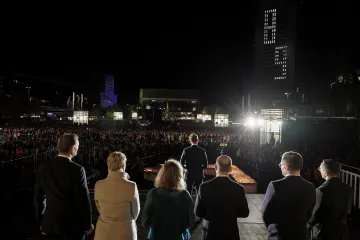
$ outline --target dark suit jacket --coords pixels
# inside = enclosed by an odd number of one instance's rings
[[[311,218],[309,221],[309,226],[313,228],[313,239],[336,240],[344,240],[348,239],[347,234],[346,220],[348,214],[351,209],[352,203],[353,191],[351,187],[341,182],[340,178],[333,178],[328,180],[318,188],[316,190],[316,204]]]
[[[194,212],[197,217],[203,218],[203,239],[209,240],[216,239],[236,240],[240,239],[238,226],[237,225],[237,217],[248,217],[249,213],[248,205],[244,189],[241,185],[233,181],[227,177],[215,177],[214,179],[203,183],[200,185],[199,192],[196,199]]]
[[[305,180],[299,176],[288,176],[279,180],[271,182],[268,186],[261,211],[263,220],[268,230],[268,240],[288,239],[295,240],[307,240],[309,236],[307,226],[307,222],[310,218],[316,201],[315,188],[313,184]]]
[[[47,161],[40,165],[37,175],[37,181],[35,187],[35,192],[34,201],[37,220],[40,221],[42,231],[46,233],[52,233],[63,234],[86,231],[91,228],[92,220],[91,206],[85,171],[84,168],[65,157],[56,157],[55,159]]]
[[[189,147],[184,149],[181,157],[180,162],[185,169],[187,169],[187,177],[189,178],[196,179],[201,178],[201,180],[204,176],[202,171],[207,168],[208,162],[208,161],[205,149],[201,148],[197,145],[193,145]]]

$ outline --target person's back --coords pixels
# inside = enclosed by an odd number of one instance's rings
[[[79,144],[76,135],[63,135],[59,140],[58,147],[60,153],[55,159],[44,162],[38,169],[34,200],[37,219],[40,221],[41,231],[48,235],[49,240],[54,235],[59,235],[67,237],[69,239],[82,239],[85,231],[91,232],[93,228],[92,224],[91,207],[85,172],[84,168],[70,160],[76,155]],[[72,149],[71,151],[61,151],[62,148],[61,143],[62,139],[65,143],[66,147]]]
[[[288,176],[283,179],[272,182],[275,190],[275,195],[276,209],[278,209],[278,212],[276,212],[276,226],[281,236],[288,236],[297,235],[298,230],[302,232],[298,233],[301,234],[306,230],[307,226],[307,222],[310,216],[311,211],[313,207],[315,194],[314,195],[315,188],[313,184],[305,180],[299,176]],[[271,228],[272,226],[268,227]]]
[[[129,176],[125,171],[126,165],[126,155],[120,152],[112,152],[107,159],[109,173],[106,179],[97,182],[94,189],[94,197],[97,208],[100,214],[96,225],[95,240],[119,239],[126,240],[132,240],[137,238],[136,220],[140,211],[139,196],[136,183],[128,180]]]
[[[143,211],[142,216],[142,225],[145,227],[150,227],[150,233],[151,239],[158,240],[178,240],[183,239],[183,235],[187,234],[187,229],[191,227],[194,223],[195,217],[193,211],[193,201],[188,191],[184,190],[185,186],[183,175],[183,170],[179,162],[175,160],[168,160],[160,170],[155,181],[156,188],[149,191]]]
[[[233,181],[228,177],[217,177],[212,180],[202,184],[199,193],[207,209],[203,217],[203,227],[208,229],[208,240],[211,235],[213,240],[217,237],[225,239],[237,239],[236,233],[239,234],[239,230],[237,224],[237,217],[247,217],[249,214],[249,209],[247,205],[244,188],[239,184]],[[233,237],[235,232],[235,238]]]
[[[74,187],[74,180],[80,181],[80,178],[76,179],[82,170],[81,166],[63,157],[56,157],[55,159],[46,161],[40,166],[36,177],[41,181],[41,186],[46,196],[46,207],[44,212],[42,229],[46,232],[50,228],[55,228],[54,231],[57,232],[67,231],[79,224],[75,223],[81,219],[81,218],[78,208],[84,206],[78,206],[78,202],[76,197],[81,197],[82,192],[75,188]],[[55,222],[57,226],[49,226]]]
[[[231,159],[227,156],[223,155],[217,158],[215,167],[216,173],[216,177],[210,181],[202,183],[196,199],[195,207],[194,211],[196,216],[203,219],[203,239],[210,240],[220,239],[235,240],[239,239],[239,231],[237,223],[237,217],[248,217],[249,211],[244,188],[239,184],[229,178],[229,173],[231,170]]]
[[[315,207],[311,218],[309,221],[309,226],[314,228],[312,230],[313,239],[340,240],[344,240],[348,239],[347,232],[347,217],[352,205],[353,197],[353,191],[351,187],[341,182],[341,181],[337,176],[340,171],[340,164],[334,160],[330,159],[324,160],[319,169],[323,178],[327,180],[316,190],[316,201],[317,203]]]
[[[187,190],[191,193],[193,185],[194,185],[197,191],[204,177],[203,170],[207,168],[208,162],[206,151],[198,146],[199,139],[196,134],[191,134],[189,138],[191,145],[190,147],[184,149],[180,159],[180,162],[185,169],[187,170],[186,181],[187,186]]]
[[[261,211],[264,223],[268,229],[268,240],[288,239],[297,240],[308,240],[308,235],[307,222],[311,215],[315,202],[315,188],[313,184],[303,179],[300,175],[303,162],[301,155],[295,152],[287,152],[283,154],[280,165],[284,178],[270,183],[267,189]]]
[[[189,175],[194,176],[202,176],[203,172],[202,173],[203,169],[204,162],[201,161],[206,155],[205,149],[202,148],[195,144],[185,149],[186,155],[186,167]],[[205,168],[207,167],[206,165]]]
[[[188,212],[188,207],[190,203],[189,199],[190,195],[186,190],[170,192],[159,189],[154,189],[151,194],[153,205],[153,209],[154,213],[151,218],[151,222],[152,234],[153,239],[178,239],[179,235],[185,233],[188,226],[186,224]]]

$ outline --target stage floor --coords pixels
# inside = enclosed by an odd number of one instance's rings
[[[0,224],[0,239],[25,240],[23,239],[29,240],[42,239],[36,237],[39,227],[36,223],[34,214],[33,199],[33,195],[31,191],[21,191],[11,198],[1,198],[0,201],[1,202],[2,224]],[[250,210],[250,217],[243,219],[239,218],[238,223],[240,235],[242,240],[247,239],[255,240],[266,239],[266,230],[264,224],[262,223],[260,211],[264,195],[262,194],[247,194],[248,203]],[[360,214],[355,214],[350,217],[348,223],[349,239],[360,239]],[[142,228],[140,222],[141,212],[137,221],[138,229],[138,239],[142,240],[146,239],[147,233],[147,229]],[[202,232],[201,225],[197,224],[191,231],[193,240],[200,240]],[[148,190],[140,191],[141,208],[143,208]],[[98,213],[95,206],[94,202],[92,202],[93,212],[93,222],[95,226],[98,217]],[[93,239],[93,234],[88,236],[87,240]],[[93,200],[93,195],[91,191],[91,197]],[[10,233],[11,238],[6,238],[8,237]]]
[[[245,240],[262,240],[266,239],[267,231],[264,224],[262,220],[260,211],[264,195],[265,194],[247,194],[247,198],[250,211],[250,214],[248,218],[238,218],[238,224],[240,236],[240,239]],[[202,228],[201,224],[197,224],[191,231],[192,238],[190,239],[197,240],[201,240],[202,232]],[[137,222],[138,228],[138,240],[145,240],[147,235],[148,231],[140,225],[140,217]],[[143,206],[146,198],[146,191],[140,191],[141,206]],[[195,196],[193,196],[193,197],[195,201]]]

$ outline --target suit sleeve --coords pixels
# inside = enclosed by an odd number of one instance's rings
[[[206,169],[208,165],[208,160],[205,148],[204,150],[204,156],[202,165],[204,166],[202,166],[204,170],[205,169]]]
[[[85,231],[91,229],[92,219],[91,204],[90,200],[89,191],[87,185],[86,175],[85,171],[83,167],[81,167],[77,182],[74,183],[75,189],[75,194],[77,201],[77,208],[80,213],[80,216],[84,217],[83,218],[83,223],[84,229]]]
[[[241,192],[238,203],[237,213],[237,217],[240,217],[245,218],[249,216],[250,211],[248,205],[248,203],[246,197],[245,191],[243,187],[241,187]]]
[[[195,215],[200,218],[204,218],[206,214],[206,207],[205,202],[203,198],[203,184],[201,184],[199,188],[199,190],[196,198],[194,210]]]
[[[195,221],[194,206],[193,200],[192,199],[188,191],[185,190],[186,192],[187,210],[186,208],[187,214],[187,227],[190,228],[194,225]]]
[[[308,224],[311,228],[312,227],[316,224],[323,221],[324,213],[323,198],[323,194],[320,189],[316,189],[316,201],[315,206],[313,210],[312,214],[308,222]]]
[[[186,169],[186,153],[185,149],[184,149],[181,156],[180,160],[180,164]]]
[[[131,211],[133,215],[134,220],[136,220],[138,217],[140,210],[140,205],[138,189],[136,184],[134,184],[135,186],[134,197],[132,201],[131,202],[131,209],[132,207]]]
[[[43,203],[45,199],[45,193],[41,185],[41,183],[39,178],[37,175],[36,181],[34,197],[34,202],[36,214],[36,219],[39,223],[40,222],[42,217],[42,213],[44,209],[44,207]]]
[[[147,195],[147,197],[144,208],[142,213],[141,220],[142,226],[145,228],[151,227],[151,220],[153,213],[153,209],[152,194],[152,190],[150,190]]]
[[[263,220],[267,228],[270,224],[275,222],[276,221],[275,217],[277,213],[276,214],[275,197],[275,189],[272,182],[270,182],[267,189],[263,203],[261,211]]]

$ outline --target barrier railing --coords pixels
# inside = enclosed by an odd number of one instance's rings
[[[19,190],[32,188],[35,183],[38,167],[44,162],[51,159],[54,159],[58,153],[55,149],[54,151],[40,152],[30,155],[14,159],[10,159],[5,161],[0,162],[0,184],[2,197]],[[84,167],[87,175],[87,179],[89,186],[93,186],[98,179],[105,178],[107,174],[107,168],[105,160],[107,153],[100,149],[97,149],[93,147],[83,147],[79,149],[77,156],[73,158],[73,161]],[[163,152],[162,152],[141,158],[136,159],[138,160],[133,159],[127,163],[129,168],[135,171],[141,171],[144,165],[150,164],[152,162],[157,160]]]
[[[37,152],[34,154],[14,159],[11,159],[0,162],[0,172],[1,176],[0,180],[1,192],[3,196],[22,189],[32,188],[35,183],[37,171],[39,166],[44,162],[50,159],[54,159],[58,153],[54,149],[54,151],[41,152]],[[100,172],[95,170],[95,153],[93,148],[82,148],[77,158],[76,156],[73,160],[84,167],[88,176],[88,182],[93,181],[96,177],[100,176]]]
[[[359,210],[360,210],[360,169],[350,166],[343,164],[341,166],[340,176],[339,176],[342,181],[342,182],[347,184],[353,188],[353,206]]]
[[[47,152],[37,153],[30,155],[21,157],[16,159],[12,159],[5,161],[1,161],[1,167],[0,171],[1,175],[1,193],[4,195],[8,194],[14,191],[33,187],[36,177],[36,173],[38,168],[41,163],[47,160],[56,156],[56,151],[49,151]]]

